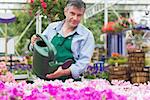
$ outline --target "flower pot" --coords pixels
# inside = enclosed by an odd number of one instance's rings
[[[139,77],[135,77],[131,78],[131,82],[134,83],[144,83],[148,81],[148,77],[142,76],[137,76]]]
[[[127,65],[120,65],[116,66],[110,66],[108,70],[109,72],[109,79],[110,81],[115,80],[129,80],[129,77],[130,79],[128,72],[129,74],[129,70]]]

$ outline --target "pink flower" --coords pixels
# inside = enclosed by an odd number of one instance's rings
[[[15,86],[11,91],[10,94],[11,92],[13,96],[17,96],[20,97],[18,96],[23,97],[24,93],[23,89],[18,88],[18,90]]]
[[[1,90],[5,88],[5,84],[1,81],[0,82],[0,90]]]
[[[129,45],[128,43],[126,47],[127,49],[128,50],[132,50],[136,48],[134,44],[133,46],[130,42]]]

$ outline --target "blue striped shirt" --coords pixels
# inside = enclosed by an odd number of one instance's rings
[[[73,78],[78,78],[82,72],[83,73],[86,69],[87,67],[90,62],[91,58],[92,57],[95,45],[95,43],[93,35],[90,31],[91,30],[89,30],[83,26],[84,25],[79,24],[76,29],[72,32],[70,32],[68,36],[74,34],[74,36],[72,40],[71,51],[72,49],[74,60],[75,58],[76,63],[71,65],[70,67],[71,73]],[[55,22],[48,25],[48,26],[43,33],[43,35],[47,35],[45,36],[47,37],[50,42],[57,33],[58,33],[63,36],[64,36],[61,30],[61,29],[63,25],[64,21],[58,21],[60,22]]]

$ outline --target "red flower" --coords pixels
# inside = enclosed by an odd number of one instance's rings
[[[34,0],[31,0],[28,2],[33,3],[34,3]]]
[[[41,2],[41,6],[45,9],[47,8],[47,3],[43,2]]]
[[[115,23],[113,22],[108,22],[108,24],[103,26],[102,29],[103,32],[109,32],[114,31],[114,27],[113,27]]]

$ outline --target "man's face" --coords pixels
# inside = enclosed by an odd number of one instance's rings
[[[78,8],[74,6],[69,6],[71,7],[66,7],[64,11],[65,17],[66,15],[66,21],[65,19],[66,23],[70,26],[69,27],[75,28],[80,22],[84,14],[85,9],[83,8]]]

